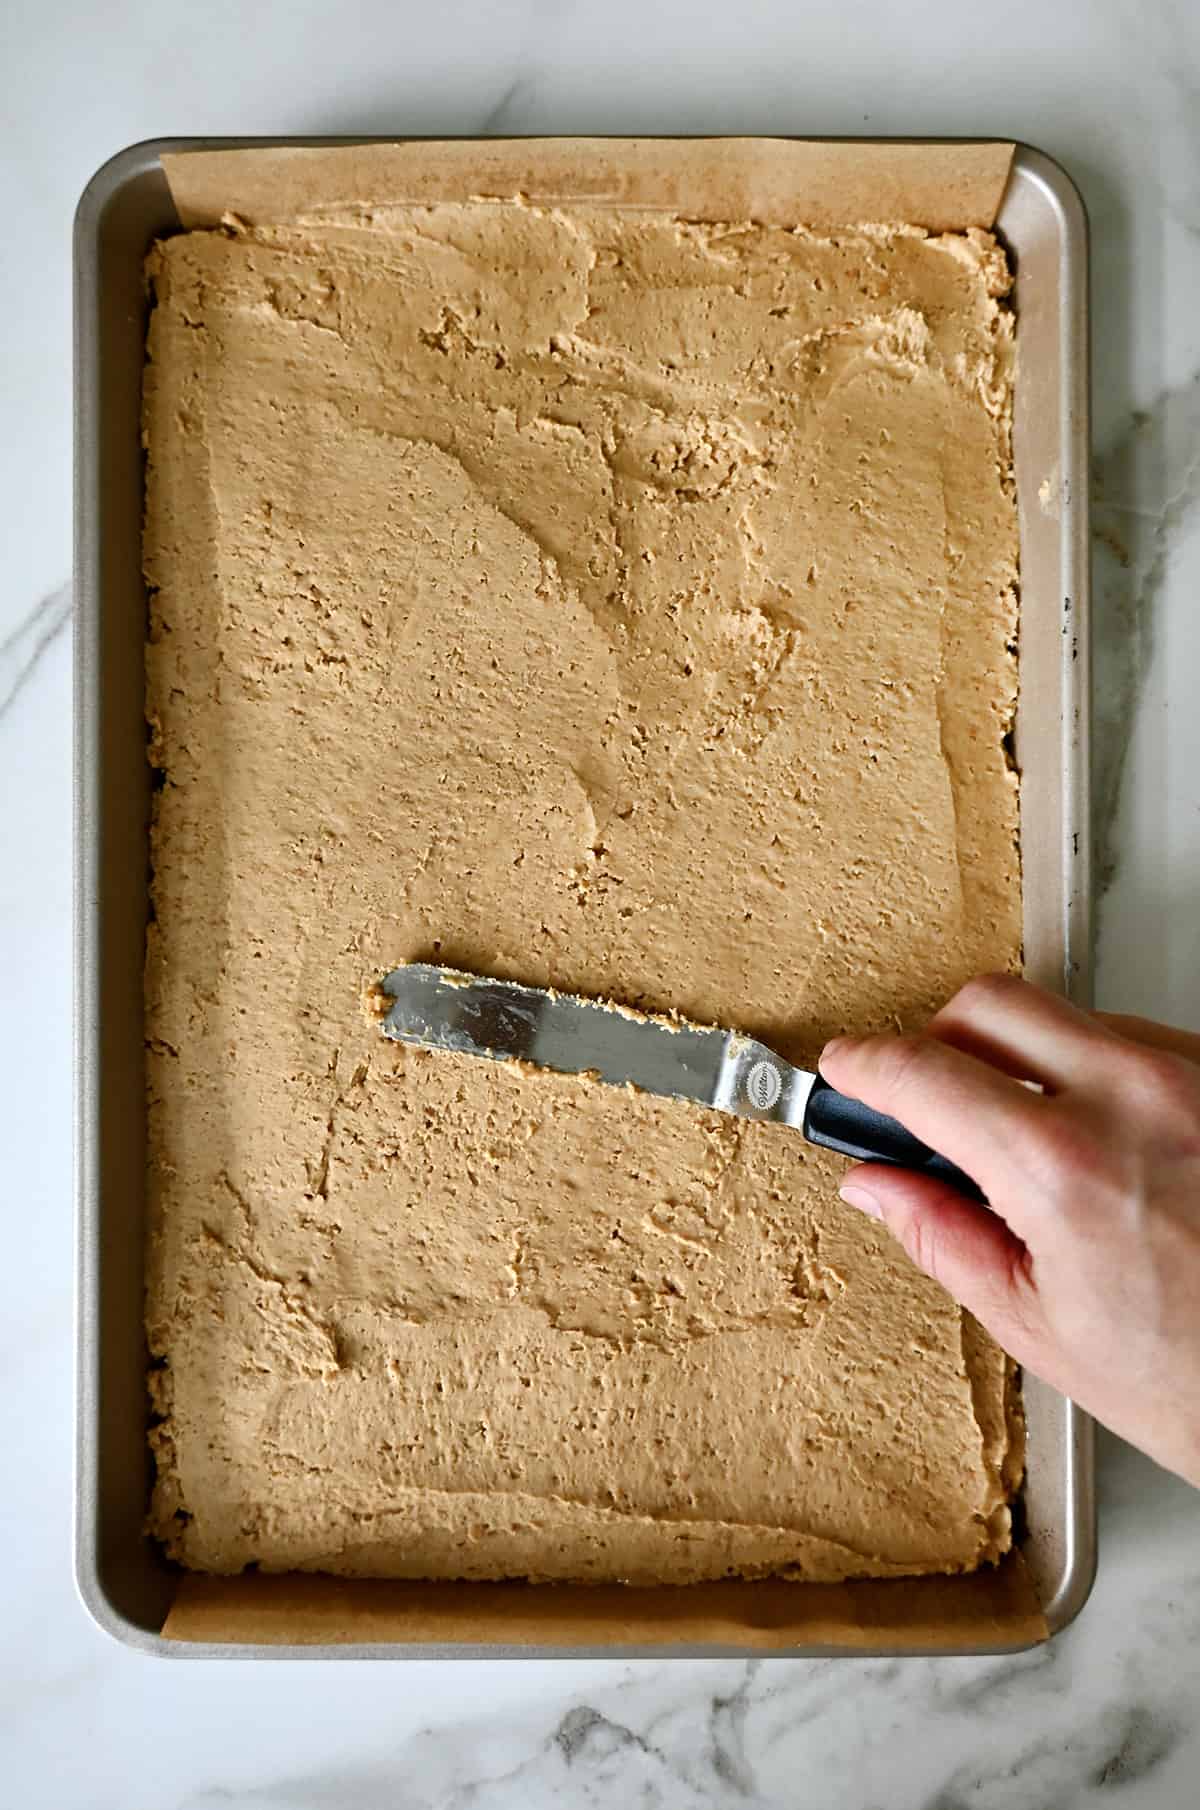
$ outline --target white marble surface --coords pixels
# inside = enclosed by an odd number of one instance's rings
[[[476,6],[359,0],[339,13],[312,0],[9,1],[0,24],[0,187],[5,219],[0,449],[6,556],[0,607],[0,955],[7,1034],[0,1043],[5,1239],[0,1279],[0,1440],[9,1482],[0,1496],[0,1798],[11,1805],[170,1810],[225,1804],[304,1810],[412,1810],[418,1806],[833,1806],[849,1810],[1098,1810],[1103,1803],[1171,1810],[1200,1802],[1200,1499],[1113,1442],[1103,1444],[1101,1578],[1082,1620],[1047,1650],[1017,1661],[396,1666],[169,1666],[118,1648],[89,1625],[72,1592],[69,1551],[71,1368],[69,533],[69,222],[77,194],[94,168],[119,146],[154,133],[584,131],[971,133],[1020,136],[1055,153],[1078,178],[1092,214],[1095,242],[1099,838],[1112,882],[1101,913],[1100,1001],[1200,1024],[1200,384],[1200,11],[1160,0],[1018,0],[987,10],[952,0],[868,1],[821,10],[778,0],[721,4],[507,0]]]

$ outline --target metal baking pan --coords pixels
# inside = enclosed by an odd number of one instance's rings
[[[85,1605],[107,1632],[160,1655],[336,1658],[465,1656],[480,1648],[359,1642],[322,1646],[180,1644],[160,1633],[179,1575],[143,1532],[150,1482],[142,1316],[144,1207],[143,948],[147,915],[149,774],[143,718],[143,646],[147,610],[141,571],[142,467],[139,426],[146,309],[142,262],[152,240],[180,226],[159,159],[164,151],[230,149],[262,140],[161,140],[131,147],[100,168],[81,197],[75,224],[75,689],[78,1300],[76,1575]],[[1021,538],[1021,693],[1015,739],[1020,767],[1028,971],[1085,1004],[1091,998],[1088,779],[1089,646],[1087,225],[1080,197],[1064,171],[1038,151],[1019,145],[997,224],[1014,260],[1018,340],[1014,446]],[[1028,1475],[1019,1516],[1020,1542],[1051,1634],[1076,1616],[1090,1589],[1096,1560],[1091,1423],[1074,1405],[1027,1377]],[[743,1649],[682,1647],[664,1640],[654,1654],[691,1656]],[[629,1654],[630,1647],[568,1648],[575,1656]],[[543,1655],[565,1649],[497,1646],[485,1651]],[[787,1646],[788,1654],[833,1653],[842,1648]]]

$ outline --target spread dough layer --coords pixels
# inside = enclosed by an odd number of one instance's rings
[[[400,961],[423,958],[738,1027],[810,1064],[832,1032],[919,1023],[970,973],[1020,961],[1017,799],[1004,747],[1014,704],[1017,534],[1010,456],[1011,327],[1006,261],[992,237],[864,227],[830,235],[508,203],[360,210],[285,227],[183,233],[156,248],[145,399],[150,757],[158,770],[147,966],[151,1226],[147,1304],[158,1473],[151,1526],[184,1565],[436,1577],[680,1580],[771,1573],[821,1579],[969,1568],[1005,1548],[1020,1446],[1005,1357],[871,1222],[838,1203],[838,1163],[790,1132],[564,1078],[410,1051],[384,1040],[361,1006],[366,989]]]

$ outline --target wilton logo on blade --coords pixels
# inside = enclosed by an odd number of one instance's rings
[[[746,1076],[746,1092],[751,1103],[757,1110],[766,1111],[775,1105],[782,1093],[782,1079],[777,1069],[771,1063],[760,1059],[752,1065]]]

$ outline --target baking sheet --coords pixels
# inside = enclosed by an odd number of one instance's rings
[[[140,262],[151,238],[178,225],[214,223],[226,213],[275,221],[335,205],[502,194],[668,208],[699,218],[750,217],[825,225],[862,219],[915,221],[935,229],[998,224],[1016,254],[1019,364],[1014,439],[1022,539],[1022,655],[1019,715],[1027,971],[1086,998],[1086,370],[1083,221],[1075,191],[1049,161],[1006,144],[880,144],[753,140],[517,140],[192,148],[164,143],[135,149],[93,180],[77,220],[79,704],[81,1215],[80,1466],[78,1569],[85,1600],[112,1631],[163,1651],[358,1655],[482,1651],[979,1651],[1026,1645],[1070,1617],[1090,1583],[1093,1537],[1087,1428],[1071,1405],[1028,1383],[1029,1475],[1023,1548],[996,1570],[964,1578],[827,1586],[762,1583],[641,1592],[562,1586],[387,1585],[322,1578],[181,1579],[145,1540],[144,1347],[141,1337],[142,1093],[141,953],[146,913],[145,844],[148,789],[142,726],[141,486],[137,436],[144,320]]]

